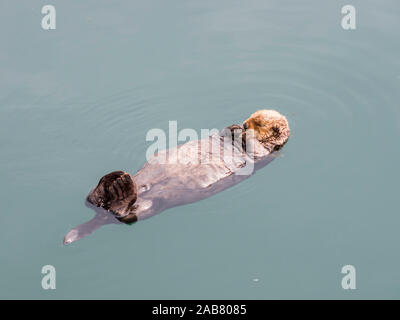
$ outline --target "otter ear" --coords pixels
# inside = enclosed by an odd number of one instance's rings
[[[113,213],[118,217],[123,217],[132,213],[133,205],[137,199],[137,189],[135,183],[129,174],[122,171],[116,171],[111,173],[110,173],[101,178],[98,184],[90,193],[87,198],[88,202],[99,207],[101,207]]]

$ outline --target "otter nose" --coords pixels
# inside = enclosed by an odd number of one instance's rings
[[[248,128],[247,124],[245,123],[244,122],[243,127],[246,131]]]

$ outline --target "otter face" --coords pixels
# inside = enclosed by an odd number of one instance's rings
[[[137,199],[137,190],[136,185],[132,178],[129,174],[122,171],[117,171],[108,174],[101,178],[98,184],[87,197],[87,200],[92,204],[112,212],[120,220],[127,223],[135,222],[137,220],[134,211],[135,207],[134,204]]]
[[[273,110],[259,110],[251,115],[245,122],[244,120],[243,127],[247,130],[253,130],[255,136],[257,140],[267,148],[272,148],[273,151],[280,150],[287,141],[290,135],[289,125],[286,118],[278,112]]]

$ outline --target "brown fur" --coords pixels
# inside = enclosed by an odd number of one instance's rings
[[[103,208],[115,214],[117,218],[124,222],[129,223],[135,222],[137,219],[133,212],[135,207],[134,204],[137,198],[137,191],[135,183],[129,174],[122,171],[117,171],[110,173],[101,178],[95,189],[90,193],[87,199],[90,203]]]
[[[243,124],[246,130],[253,130],[255,134],[256,139],[261,143],[267,148],[271,148],[273,151],[278,150],[286,143],[290,135],[290,129],[287,121],[285,117],[277,112],[273,110],[259,110],[251,115]]]

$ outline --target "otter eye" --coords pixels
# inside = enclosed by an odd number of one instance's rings
[[[280,129],[277,127],[272,127],[272,129],[275,134],[279,134],[280,133]]]

